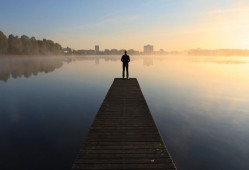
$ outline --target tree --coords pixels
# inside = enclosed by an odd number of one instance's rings
[[[39,40],[37,41],[39,52],[39,54],[41,54],[45,55],[46,53],[46,48],[45,41]]]
[[[42,40],[36,40],[36,38],[34,37],[29,38],[28,36],[24,35],[23,34],[20,38],[17,36],[12,35],[14,34],[10,34],[7,38],[1,30],[0,32],[0,54],[5,54],[5,53],[18,55],[23,54],[27,55],[36,54],[40,54],[44,55],[51,54],[56,54],[54,55],[62,54],[62,48],[60,44],[56,43],[51,40],[44,39]]]
[[[8,41],[8,53],[11,54],[21,54],[22,48],[22,43],[20,39],[19,40],[18,36],[14,36],[12,33],[10,36],[9,34]]]
[[[45,43],[47,51],[47,53],[51,54],[52,52],[53,54],[53,46],[54,42],[51,40],[46,40]],[[45,39],[44,38],[44,40],[45,40]]]
[[[35,38],[36,37],[31,37],[30,40],[32,44],[32,47],[31,54],[39,54],[38,42],[37,41]]]
[[[20,53],[25,54],[31,54],[32,50],[32,43],[28,36],[24,35],[21,36],[22,48],[22,52]]]
[[[60,44],[56,43],[55,44],[55,53],[53,54],[62,54],[62,46]]]
[[[7,38],[3,32],[1,30],[0,33],[0,54],[5,54],[7,50],[8,46],[8,42]]]

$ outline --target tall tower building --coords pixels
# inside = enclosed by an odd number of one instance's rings
[[[147,54],[152,54],[154,50],[152,45],[145,45],[144,48],[144,53]]]

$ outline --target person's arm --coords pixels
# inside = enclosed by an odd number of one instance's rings
[[[130,62],[130,57],[128,55],[128,62]]]
[[[123,63],[123,57],[122,55],[121,60]]]

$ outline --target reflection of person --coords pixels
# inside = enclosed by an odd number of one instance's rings
[[[121,60],[123,63],[123,69],[122,76],[124,80],[125,74],[125,68],[126,70],[126,75],[128,80],[129,75],[128,66],[129,61],[130,63],[130,58],[127,54],[127,51],[123,52],[126,53],[122,56]]]

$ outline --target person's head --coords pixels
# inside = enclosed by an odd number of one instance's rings
[[[127,51],[125,49],[124,53],[127,54]]]

